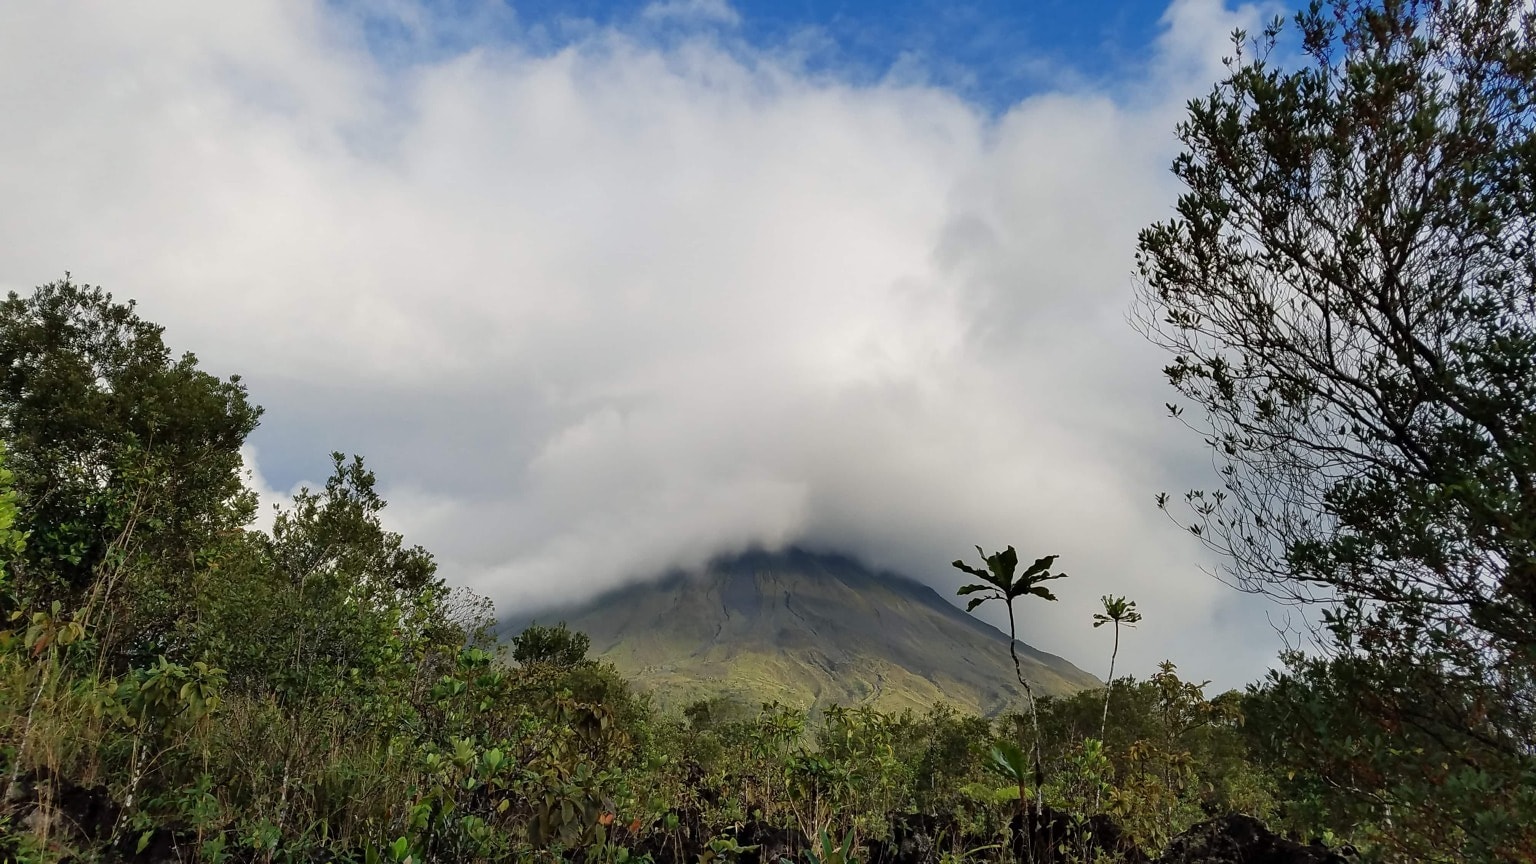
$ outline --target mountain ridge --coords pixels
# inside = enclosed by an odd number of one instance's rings
[[[869,704],[885,709],[925,709],[939,700],[974,713],[991,713],[1017,706],[1022,697],[1007,650],[1008,635],[954,606],[927,585],[894,571],[873,571],[846,555],[792,548],[777,552],[757,550],[716,558],[697,572],[673,570],[649,581],[620,586],[583,603],[541,612],[537,620],[561,620],[592,638],[591,656],[609,662],[654,694],[663,707],[679,707],[699,698],[724,697],[751,704],[776,700],[796,705]],[[1065,659],[1018,642],[1024,673],[1039,694],[1061,695],[1103,684]]]

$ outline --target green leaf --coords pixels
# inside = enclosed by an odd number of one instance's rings
[[[1021,578],[1027,578],[1037,575],[1046,571],[1052,566],[1059,556],[1057,555],[1049,555],[1037,559],[1022,575]]]
[[[1010,587],[1014,582],[1014,575],[1017,569],[1018,557],[1016,550],[1010,545],[1003,551],[987,558],[989,568],[993,573],[1000,584]]]
[[[990,581],[993,579],[992,574],[986,571],[972,567],[966,564],[961,560],[952,561],[952,566],[974,576]]]
[[[1029,757],[1017,744],[1011,741],[1000,741],[993,744],[988,754],[987,767],[999,775],[1015,782],[1021,782],[1031,776]]]

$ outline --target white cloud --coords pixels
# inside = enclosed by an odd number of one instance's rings
[[[274,525],[276,510],[291,508],[294,497],[303,486],[315,487],[320,484],[296,484],[290,489],[286,491],[275,489],[262,472],[258,460],[257,448],[253,445],[247,444],[242,447],[240,452],[245,479],[246,488],[257,495],[257,511],[255,515],[254,527],[263,532],[270,534]]]
[[[1196,550],[1150,506],[1156,490],[1181,487],[1200,447],[1162,418],[1161,358],[1125,324],[1135,231],[1170,212],[1172,129],[1187,96],[1204,88],[1237,16],[1210,0],[1179,0],[1148,79],[1119,93],[1048,92],[993,117],[946,90],[893,83],[859,87],[801,73],[794,61],[696,37],[666,49],[608,30],[554,54],[492,44],[406,68],[382,67],[364,51],[355,23],[317,2],[221,5],[166,2],[21,4],[0,8],[0,192],[0,284],[21,290],[65,271],[130,298],[215,371],[243,373],[268,413],[257,438],[263,466],[283,486],[317,469],[332,448],[365,453],[384,484],[390,524],[437,553],[445,574],[507,604],[544,602],[753,543],[832,546],[949,587],[949,562],[975,544],[1059,554],[1071,574],[1058,608],[1030,616],[1024,637],[1093,669],[1103,641],[1087,622],[1100,593],[1130,593],[1148,614],[1130,670],[1145,674],[1161,656],[1228,685],[1255,674],[1275,649],[1258,613],[1197,571]],[[648,18],[676,6],[725,22],[725,3],[671,3],[649,6]]]

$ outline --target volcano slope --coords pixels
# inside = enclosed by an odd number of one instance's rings
[[[755,552],[718,559],[697,573],[676,572],[655,580],[625,586],[578,606],[547,611],[536,618],[544,624],[561,620],[592,638],[591,657],[612,662],[621,672],[652,693],[662,708],[679,708],[698,699],[722,697],[751,706],[773,700],[799,706],[870,705],[885,710],[912,708],[921,712],[940,700],[968,712],[988,714],[1022,706],[1022,697],[1007,650],[1007,635],[960,610],[927,586],[894,573],[874,573],[849,557],[792,550],[777,553]],[[1061,658],[1018,643],[1024,673],[1038,695],[1062,695],[1103,685],[1099,680]]]

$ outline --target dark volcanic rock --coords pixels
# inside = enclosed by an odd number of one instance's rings
[[[46,833],[77,843],[106,844],[119,826],[121,808],[104,786],[84,787],[67,778],[57,777],[44,769],[21,776],[10,791],[11,803],[21,825],[30,830],[46,829]],[[127,862],[134,864],[170,864],[195,861],[196,857],[195,833],[180,826],[155,827],[148,834],[120,831],[115,844],[105,846],[103,860]],[[0,843],[0,861],[9,861],[16,852]]]
[[[1140,864],[1150,861],[1129,836],[1109,817],[1101,814],[1085,819],[1077,819],[1068,814],[1046,806],[1037,813],[1030,813],[1030,828],[1027,835],[1021,830],[1025,817],[1015,816],[1011,825],[1015,857],[1024,858],[1026,835],[1030,844],[1031,860],[1039,864],[1068,864],[1101,856],[1128,864]]]
[[[892,816],[890,821],[891,837],[886,840],[868,840],[865,845],[865,860],[870,864],[930,864],[937,861],[946,841],[953,843],[960,833],[953,816],[940,816],[929,814],[903,814]]]
[[[778,864],[797,861],[795,851],[803,839],[798,831],[782,828],[757,821],[753,821],[746,824],[738,833],[739,841],[745,846],[755,847],[754,852],[743,855],[741,861],[754,861],[760,864]]]
[[[65,779],[60,785],[57,798],[57,807],[75,833],[90,840],[104,839],[110,835],[119,817],[120,809],[103,786],[83,787]]]
[[[1164,853],[1158,860],[1158,864],[1345,864],[1348,859],[1320,845],[1303,845],[1274,834],[1255,818],[1240,814],[1231,815],[1197,824],[1171,841]]]

